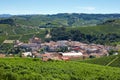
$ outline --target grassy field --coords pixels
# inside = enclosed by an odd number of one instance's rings
[[[99,34],[97,35],[102,34],[106,34],[111,33],[120,34],[120,25],[118,25],[112,24],[114,25],[110,24],[108,24],[104,25],[92,26],[94,27],[90,26],[92,27],[78,27],[68,28],[68,30],[75,29],[75,30],[79,30],[83,33],[88,34],[94,34],[92,35]]]
[[[43,62],[39,59],[21,58],[1,58],[0,61],[0,79],[3,80],[118,80],[120,77],[120,68],[118,68],[108,67],[91,64],[84,63],[78,62],[73,62],[57,61],[53,61]]]

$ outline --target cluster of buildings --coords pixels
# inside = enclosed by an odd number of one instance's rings
[[[30,56],[31,57],[38,57],[42,58],[43,61],[52,60],[65,60],[76,59],[80,58],[78,59],[83,59],[88,58],[92,56],[97,57],[108,55],[108,50],[107,50],[108,48],[102,45],[94,44],[90,44],[82,43],[77,41],[65,40],[58,41],[42,42],[40,38],[34,37],[30,39],[28,43],[24,43],[17,40],[15,41],[14,46],[15,47],[19,47],[24,49],[27,50],[23,52],[22,55],[24,57]]]

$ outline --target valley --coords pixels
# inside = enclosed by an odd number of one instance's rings
[[[65,14],[47,15],[14,15],[2,17],[0,19],[0,79],[7,80],[23,80],[21,79],[30,80],[52,80],[56,79],[61,80],[119,80],[120,76],[119,77],[120,71],[120,46],[120,14],[79,14],[75,13],[71,14],[63,13]]]

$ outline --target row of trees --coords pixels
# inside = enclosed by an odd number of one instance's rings
[[[70,39],[75,41],[79,41],[88,43],[92,43],[105,44],[109,44],[113,42],[117,42],[120,41],[120,35],[115,33],[101,34],[87,34],[83,33],[79,30],[73,30],[75,29],[71,30],[67,30],[65,27],[61,27],[59,28],[55,28],[51,29],[51,33],[52,37],[51,39],[55,41],[60,40],[69,40]]]
[[[2,19],[4,20],[0,20],[0,24],[5,24],[14,25],[14,20],[12,19]]]

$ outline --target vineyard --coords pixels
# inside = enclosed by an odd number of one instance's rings
[[[118,68],[109,67],[105,66],[101,66],[92,64],[90,64],[79,62],[67,61],[69,62],[61,61],[53,61],[43,62],[39,59],[21,58],[3,58],[1,59],[0,60],[0,79],[3,80],[118,80],[120,77],[120,69]]]
[[[88,60],[82,61],[86,63],[97,64],[106,66],[119,67],[120,67],[120,55],[116,55],[118,56],[113,56],[105,57],[97,58],[89,60]]]

